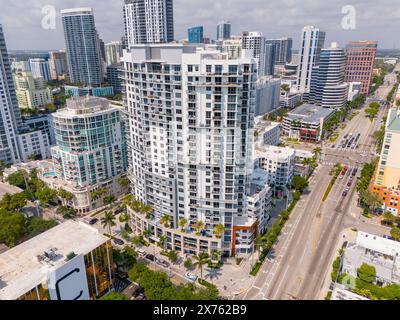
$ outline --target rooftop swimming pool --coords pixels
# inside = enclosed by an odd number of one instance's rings
[[[47,172],[43,173],[43,176],[46,177],[55,177],[56,175],[56,173],[54,172]]]

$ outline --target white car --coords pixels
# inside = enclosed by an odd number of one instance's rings
[[[140,257],[144,257],[146,254],[146,252],[145,251],[141,249],[137,249],[136,251]]]
[[[192,282],[195,282],[197,279],[199,277],[191,273],[187,272],[185,275],[186,278]]]

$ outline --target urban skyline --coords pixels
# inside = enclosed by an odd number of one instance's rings
[[[259,30],[268,38],[292,37],[294,41],[293,46],[294,50],[299,47],[299,30],[305,25],[314,25],[327,32],[327,43],[335,41],[344,46],[348,41],[373,39],[380,43],[380,49],[400,48],[400,44],[396,37],[397,20],[400,16],[399,12],[390,8],[396,4],[396,0],[385,0],[385,6],[369,1],[351,1],[356,11],[356,30],[344,30],[341,25],[342,20],[345,15],[342,11],[343,7],[349,4],[348,1],[342,0],[331,3],[321,3],[321,1],[308,1],[300,3],[292,0],[263,2],[259,0],[254,0],[243,3],[237,1],[225,9],[222,1],[193,1],[189,4],[182,0],[177,0],[174,4],[175,36],[176,40],[187,38],[187,28],[196,25],[204,25],[204,37],[216,39],[216,25],[222,20],[229,20],[232,24],[232,34],[239,34],[243,31]],[[34,2],[27,1],[23,3],[6,0],[4,4],[4,8],[0,14],[0,21],[4,27],[10,50],[50,50],[61,49],[65,46],[63,40],[60,10],[78,6],[93,7],[100,36],[105,42],[119,40],[123,33],[123,23],[122,0],[110,3],[102,1],[94,1],[90,0],[79,4],[74,1],[63,1],[62,5],[54,1],[38,1]],[[57,22],[55,30],[45,30],[41,29],[42,9],[45,5],[54,5],[57,13]],[[372,18],[376,15],[385,16],[385,21]],[[269,16],[273,18],[264,19]],[[191,14],[187,15],[188,10]]]

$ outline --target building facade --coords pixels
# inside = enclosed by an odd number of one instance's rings
[[[339,109],[345,106],[348,100],[349,84],[344,82],[345,69],[346,63],[346,55],[344,49],[338,47],[338,43],[332,43],[331,47],[321,50],[319,66],[313,66],[311,78],[309,101],[310,103],[321,106],[325,108],[332,108]]]
[[[66,9],[61,11],[62,21],[64,33],[70,80],[72,83],[77,84],[99,86],[103,81],[103,65],[101,55],[100,45],[95,23],[93,11],[91,8],[76,8],[72,9]]]
[[[23,127],[21,115],[15,91],[9,58],[2,26],[0,23],[0,92],[2,93],[0,96],[0,160],[4,163],[20,162],[20,155],[17,136],[19,132]]]
[[[267,74],[266,52],[265,37],[259,32],[242,32],[242,49],[248,50],[253,58],[257,59],[258,63],[258,76],[263,76]],[[269,46],[269,50],[272,55],[273,50],[272,46]]]
[[[204,33],[203,26],[197,26],[188,29],[188,42],[191,43],[195,44],[198,43],[204,43]]]
[[[121,63],[111,65],[107,66],[107,81],[113,88],[113,90],[114,94],[118,94],[124,92],[123,73],[124,73],[123,68],[123,64]]]
[[[324,45],[325,39],[325,32],[321,31],[320,29],[313,26],[305,26],[302,31],[299,54],[300,56],[298,72],[298,82],[297,87],[299,91],[306,92],[310,91],[311,76],[313,67],[319,65],[320,53]]]
[[[125,35],[127,39],[128,47],[136,44],[155,43],[166,43],[174,41],[174,25],[173,0],[125,0],[123,11],[124,15]]]
[[[54,145],[55,143],[55,139],[54,128],[51,113],[46,115],[33,116],[25,117],[23,119],[24,123],[27,127],[29,130],[33,131],[40,130],[46,135],[47,135],[50,145]]]
[[[256,100],[256,111],[255,116],[263,115],[279,108],[280,103],[280,99],[281,81],[279,78],[272,78],[271,76],[259,77],[257,81]]]
[[[399,215],[400,209],[400,161],[399,157],[400,147],[400,109],[396,108],[389,109],[385,130],[385,137],[384,137],[382,149],[379,161],[375,174],[374,181],[371,185],[371,191],[379,195],[380,198],[383,202],[383,209],[390,212],[395,215]]]
[[[355,42],[351,42],[347,45],[346,50],[347,58],[346,62],[345,77],[345,82],[361,82],[362,86],[361,93],[365,95],[369,94],[372,83],[372,76],[373,68],[377,52],[377,47],[378,45],[376,41],[359,41]]]
[[[266,40],[266,44],[270,44],[274,46],[274,58],[275,56],[274,64],[279,65],[284,65],[291,62],[292,60],[292,50],[293,42],[292,38],[289,38],[285,37],[287,38],[272,39],[268,39]]]
[[[120,63],[120,60],[122,56],[122,47],[121,42],[117,41],[114,41],[109,43],[105,44],[105,50],[106,62],[107,66]]]
[[[325,108],[319,106],[308,104],[304,104],[289,112],[283,119],[282,124],[282,132],[291,138],[302,140],[302,141],[317,142],[322,139],[324,122],[330,119],[335,113],[335,109]]]
[[[171,216],[171,227],[177,230],[179,221],[184,217],[187,221],[187,228],[193,235],[197,221],[202,221],[204,225],[201,235],[218,240],[213,234],[213,228],[219,224],[223,224],[225,228],[221,246],[224,254],[230,254],[233,249],[235,233],[234,229],[247,219],[246,194],[250,185],[252,164],[251,159],[255,104],[256,60],[249,58],[229,59],[227,53],[222,53],[214,47],[209,49],[192,45],[169,44],[167,45],[144,45],[131,47],[130,51],[124,52],[124,61],[127,105],[129,116],[129,164],[128,175],[131,180],[131,189],[134,196],[139,200],[152,206],[154,211],[150,219],[154,225],[165,215]],[[252,221],[245,224],[257,225],[257,221]]]
[[[107,99],[87,96],[88,97],[77,97],[67,100],[67,107],[52,114],[55,132],[56,144],[51,150],[54,163],[56,176],[66,185],[72,187],[72,193],[76,194],[75,201],[78,201],[80,196],[85,198],[79,202],[75,202],[74,207],[81,213],[86,213],[96,208],[99,204],[96,198],[90,198],[90,192],[105,187],[110,192],[116,196],[123,194],[123,188],[117,186],[117,180],[125,175],[127,166],[125,132],[125,126],[121,109],[110,105]]]
[[[53,103],[53,96],[49,87],[47,87],[47,82],[41,77],[34,77],[32,73],[28,72],[20,73],[14,75],[14,80],[16,88],[16,92],[18,103],[20,108],[32,109],[36,109],[42,106],[46,106],[49,104]]]
[[[31,59],[29,60],[30,66],[31,71],[34,76],[38,78],[40,77],[46,80],[46,81],[50,81],[51,79],[49,63],[46,59],[40,58],[34,58],[36,59]]]
[[[53,51],[49,52],[49,61],[48,59],[49,64],[51,79],[54,80],[68,80],[68,67],[66,51],[65,50],[62,50],[58,51]]]
[[[231,23],[227,21],[222,21],[218,23],[217,28],[217,40],[223,40],[230,39],[231,37]]]
[[[229,59],[237,59],[241,57],[242,57],[242,37],[240,36],[233,36],[229,39],[223,40],[221,46],[221,50],[228,53]]]

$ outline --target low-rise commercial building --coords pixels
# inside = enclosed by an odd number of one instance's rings
[[[19,245],[0,254],[0,277],[1,281],[0,292],[0,300],[83,300],[96,299],[109,292],[113,289],[114,281],[114,271],[110,239],[102,235],[95,229],[81,222],[67,221]]]
[[[357,278],[357,271],[360,266],[365,263],[374,267],[376,271],[376,279],[374,283],[381,286],[400,283],[400,242],[387,239],[375,235],[362,232],[358,232],[355,243],[349,243],[345,249],[342,261],[342,272]]]
[[[291,109],[289,110],[296,108],[294,107],[298,106],[301,101],[302,97],[301,93],[293,93],[282,90],[281,89],[280,103],[280,107],[282,108]]]
[[[46,159],[51,156],[50,147],[50,142],[47,134],[43,133],[40,129],[35,129],[34,131],[30,131],[24,132],[19,133],[17,137],[20,148],[21,156],[21,160],[24,162],[34,159]]]
[[[262,116],[260,116],[255,118],[255,129],[257,133],[256,136],[256,142],[257,144],[266,145],[274,145],[276,146],[280,144],[280,123],[278,122],[265,121]]]
[[[335,110],[328,108],[322,108],[324,107],[308,104],[303,104],[288,113],[284,118],[282,124],[282,132],[290,138],[299,139],[303,141],[316,142],[320,141],[322,136],[324,123],[328,120],[335,114]]]

